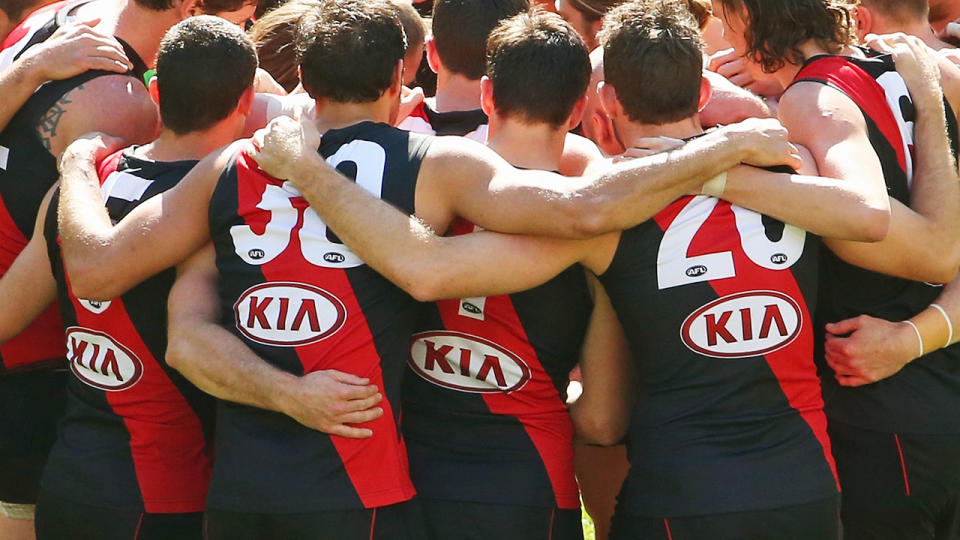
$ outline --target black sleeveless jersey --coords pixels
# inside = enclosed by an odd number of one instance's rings
[[[58,194],[53,199],[46,217],[44,234],[58,290],[60,311],[64,325],[70,371],[67,412],[58,429],[58,438],[51,451],[41,482],[44,489],[69,499],[98,506],[132,508],[151,513],[203,512],[212,465],[213,452],[208,440],[212,435],[213,398],[197,389],[165,362],[167,331],[167,296],[175,278],[175,268],[164,270],[112,301],[95,302],[79,299],[72,293],[64,268],[57,233]],[[111,220],[119,221],[139,204],[175,186],[197,161],[156,162],[119,152],[104,160],[99,171],[103,195]]]
[[[676,201],[652,219],[623,233],[610,268],[600,276],[623,326],[641,381],[627,437],[631,470],[618,498],[621,510],[636,516],[661,517],[749,511],[806,503],[838,493],[813,351],[812,314],[816,298],[819,239],[801,230],[709,196],[685,197]]]
[[[38,127],[51,107],[67,93],[93,78],[113,73],[102,71],[89,71],[69,79],[49,82],[39,87],[0,134],[0,275],[4,274],[29,240],[42,199],[59,177],[56,158],[45,147],[38,133]],[[0,372],[63,366],[63,342],[61,338],[61,326],[56,307],[52,306],[19,335],[0,347]],[[84,2],[64,2],[41,9],[32,14],[5,39],[0,54],[0,69],[6,69],[29,48],[48,39],[57,29],[71,19],[70,12]],[[124,44],[127,56],[144,72],[146,67],[133,50]],[[143,72],[130,72],[137,77]]]
[[[309,512],[391,505],[411,498],[415,494],[409,476],[406,450],[399,429],[401,385],[410,336],[414,331],[420,304],[370,268],[338,240],[292,186],[267,175],[242,151],[223,172],[210,202],[210,228],[216,251],[223,324],[262,358],[281,369],[298,375],[331,368],[370,379],[382,391],[384,416],[367,424],[375,433],[370,439],[347,439],[308,429],[286,415],[227,402],[219,405],[216,459],[208,503],[211,508],[259,512]],[[432,139],[380,124],[365,122],[324,134],[319,152],[334,166],[373,194],[412,214],[419,166]]]
[[[828,416],[848,424],[882,432],[921,433],[960,433],[955,411],[960,409],[960,347],[952,346],[915,360],[894,376],[874,384],[855,388],[839,387],[829,367],[821,366]],[[819,56],[809,59],[793,83],[805,81],[825,84],[842,92],[858,105],[866,121],[872,146],[880,160],[889,195],[909,206],[913,167],[913,133],[916,114],[903,80],[896,71],[891,57],[883,55],[865,59],[840,56]],[[899,321],[911,317],[928,307],[943,292],[940,286],[896,278],[865,270],[843,262],[828,250],[824,250],[820,302],[818,312],[818,358],[822,358],[824,324],[865,314],[892,321]],[[957,123],[948,103],[947,123],[955,152],[957,147]]]
[[[480,109],[464,111],[437,112],[430,103],[426,100],[419,105],[414,110],[398,127],[407,130],[417,133],[442,136],[462,136],[486,144],[488,129],[488,116]]]
[[[403,392],[404,434],[408,444],[412,479],[420,495],[435,499],[575,509],[581,505],[573,467],[573,426],[565,403],[568,374],[578,361],[593,306],[583,269],[577,264],[539,287],[512,295],[446,300],[426,305],[419,332],[411,339],[409,362],[414,375],[408,374]],[[475,226],[459,219],[451,228],[450,235],[472,233]]]

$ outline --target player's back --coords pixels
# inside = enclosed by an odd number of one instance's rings
[[[68,92],[97,77],[115,73],[100,71],[89,71],[71,78],[42,85],[20,109],[0,135],[0,276],[6,271],[26,245],[33,230],[33,225],[43,197],[58,179],[57,161],[40,135],[39,130],[55,133],[63,112],[56,105]],[[58,338],[61,325],[54,305],[18,336],[0,347],[0,366],[7,371],[33,369],[59,364],[63,355],[62,341]],[[74,9],[87,2],[63,2],[36,11],[11,32],[0,51],[0,69],[4,69],[31,47],[49,38],[57,29],[71,20]],[[138,76],[147,68],[133,50],[124,44],[125,52],[135,66],[134,74]]]
[[[682,516],[757,510],[810,502],[837,494],[819,384],[813,359],[812,312],[816,298],[819,239],[801,230],[708,196],[695,196],[677,200],[651,220],[623,233],[610,268],[600,277],[623,325],[640,378],[628,436],[631,470],[619,498],[624,513],[641,516]]]
[[[409,363],[414,375],[408,375],[404,388],[404,432],[410,449],[411,473],[420,495],[437,499],[546,507],[579,508],[579,497],[573,473],[573,428],[565,402],[569,371],[578,363],[592,307],[584,270],[575,265],[540,287],[512,295],[445,300],[425,306],[418,333],[411,339]],[[472,223],[457,219],[449,234],[468,234],[476,229]]]
[[[45,234],[51,265],[57,283],[60,311],[64,324],[71,377],[68,384],[68,407],[42,479],[43,488],[67,499],[103,507],[136,508],[149,513],[203,512],[212,463],[212,448],[208,440],[212,435],[213,401],[166,364],[167,324],[167,297],[177,274],[174,268],[164,270],[112,301],[94,302],[77,298],[72,292],[65,272],[57,232],[58,194],[54,196],[45,219]],[[133,155],[133,148],[117,153],[104,160],[99,170],[103,195],[111,220],[119,221],[141,203],[177,185],[197,161],[158,162]]]
[[[810,58],[793,82],[818,82],[839,90],[856,103],[863,113],[871,143],[881,164],[888,193],[903,204],[910,205],[910,191],[914,174],[914,143],[913,132],[916,113],[903,79],[896,71],[891,56],[882,55],[865,58],[826,55]],[[960,352],[947,347],[912,362],[892,378],[859,388],[840,388],[828,368],[824,367],[824,392],[830,417],[848,424],[881,431],[928,432],[956,431],[955,416],[944,407],[944,403],[955,403],[960,391]],[[943,292],[940,286],[883,275],[853,266],[841,260],[831,252],[824,249],[820,298],[817,315],[818,325],[818,358],[822,358],[823,325],[864,314],[889,320],[903,320],[921,312]],[[957,122],[946,101],[949,132],[955,152],[958,147]],[[916,400],[919,395],[927,396],[924,400]]]
[[[231,450],[217,452],[209,506],[220,509],[253,512],[303,512],[383,506],[409,499],[414,494],[409,479],[406,451],[398,429],[400,388],[409,341],[420,307],[410,296],[365,265],[331,232],[293,187],[266,175],[241,151],[224,171],[210,202],[210,228],[216,251],[223,324],[270,364],[297,375],[330,368],[367,378],[382,390],[384,415],[368,424],[374,434],[370,439],[345,439],[310,430],[284,414],[223,402],[218,413],[217,448]],[[412,214],[419,166],[432,139],[369,121],[325,133],[319,150],[326,160],[373,194]]]

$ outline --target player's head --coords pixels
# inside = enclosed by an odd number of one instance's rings
[[[483,106],[488,115],[529,124],[545,124],[567,131],[578,124],[582,114],[591,71],[587,48],[581,36],[558,15],[535,9],[504,21],[491,33],[487,46],[487,70],[481,86]]]
[[[6,32],[10,30],[34,10],[46,4],[50,3],[55,0],[0,0],[0,31],[7,29],[0,36],[0,42],[6,37]]]
[[[204,14],[218,16],[235,24],[243,26],[253,15],[257,6],[257,0],[133,0],[134,5],[156,12],[169,12],[181,20],[188,17]]]
[[[484,75],[486,66],[486,43],[491,32],[502,21],[529,9],[529,0],[435,0],[433,11],[432,38],[427,44],[428,60],[433,71],[439,73],[444,70],[451,74],[459,75],[476,82]]]
[[[690,11],[696,19],[701,32],[703,32],[709,23],[712,17],[711,8],[711,2],[708,0],[683,0]]]
[[[404,84],[409,85],[414,81],[422,61],[426,38],[426,28],[423,19],[413,6],[411,0],[392,0],[396,7],[399,18],[407,40],[407,48],[404,60]]]
[[[240,28],[220,18],[206,15],[189,18],[171,28],[162,40],[157,56],[157,78],[155,84],[151,84],[151,92],[159,102],[161,118],[165,128],[179,135],[206,130],[229,118],[242,125],[243,118],[249,111],[253,98],[252,86],[257,66],[257,57],[252,44]]]
[[[703,64],[702,43],[697,22],[684,4],[675,0],[637,0],[621,5],[608,13],[600,35],[604,53],[604,69],[605,81],[598,90],[604,108],[615,124],[626,121],[646,125],[660,125],[674,123],[694,117],[709,97],[709,85],[702,75]]]
[[[598,45],[597,36],[601,26],[604,15],[611,9],[626,0],[556,0],[555,5],[557,12],[566,20],[580,33],[591,50]]]
[[[608,156],[619,155],[625,151],[617,136],[611,119],[603,107],[598,90],[600,84],[604,81],[603,48],[598,47],[591,52],[590,57],[592,73],[586,94],[586,102],[580,126],[580,134],[594,142],[603,153]]]
[[[300,20],[295,42],[300,58],[301,79],[304,88],[313,99],[339,103],[373,103],[385,98],[394,107],[398,107],[402,76],[402,68],[406,47],[405,36],[394,5],[388,0],[338,0],[320,2],[317,8],[309,10]],[[391,120],[396,113],[395,108],[391,113]]]
[[[924,24],[928,19],[930,11],[928,0],[861,0],[856,9],[857,26],[861,39],[868,33],[886,34],[902,31],[906,28]]]
[[[831,53],[838,53],[843,47],[857,42],[856,24],[853,12],[853,4],[847,0],[798,0],[782,1],[760,0],[713,0],[713,13],[724,21],[724,38],[751,64],[759,66],[764,72],[771,73],[778,71],[787,64],[800,65],[805,59],[799,47],[809,42],[813,42]]]
[[[307,11],[317,9],[319,5],[318,0],[290,0],[257,19],[249,31],[249,35],[257,50],[260,66],[270,74],[288,92],[294,90],[300,82],[298,70],[298,58],[294,42],[299,20]]]

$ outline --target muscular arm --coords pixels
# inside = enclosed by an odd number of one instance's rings
[[[105,70],[122,73],[130,69],[130,64],[118,42],[113,38],[98,33],[91,28],[98,21],[90,21],[84,23],[69,25],[60,28],[47,40],[29,49],[7,69],[0,72],[0,94],[3,98],[0,102],[0,131],[4,128],[39,86],[49,80],[65,79],[91,69]]]
[[[952,280],[960,263],[958,232],[960,228],[960,189],[944,129],[942,98],[917,95],[918,118],[916,129],[916,168],[912,194],[911,208],[891,199],[891,216],[889,232],[884,240],[871,244],[827,239],[827,244],[839,257],[856,266],[913,280],[941,282]],[[861,112],[851,101],[836,90],[812,83],[800,83],[789,90],[781,102],[781,118],[796,142],[809,148],[817,161],[821,175],[885,190],[883,171],[867,136],[866,126]],[[821,114],[809,114],[814,105]]]
[[[75,294],[80,297],[97,300],[108,300],[120,295],[147,278],[182,261],[209,241],[207,212],[211,195],[221,171],[232,154],[231,146],[212,154],[200,162],[176,187],[146,201],[113,226],[102,200],[96,162],[105,153],[103,144],[94,138],[79,140],[67,149],[61,162],[61,188],[59,223],[64,262]]]
[[[344,437],[363,438],[372,436],[371,429],[351,427],[345,424],[366,422],[382,415],[382,410],[375,405],[382,399],[377,388],[368,384],[369,380],[334,371],[316,372],[302,377],[280,370],[261,359],[238,338],[217,323],[219,315],[216,287],[217,273],[211,244],[178,266],[177,278],[168,300],[169,316],[167,362],[202,390],[221,399],[287,414],[308,427]]]
[[[867,242],[881,241],[886,236],[890,218],[889,199],[884,190],[876,189],[875,184],[864,182],[850,182],[816,176],[818,172],[812,156],[804,147],[799,147],[800,152],[804,159],[804,166],[795,175],[775,173],[747,166],[739,166],[729,172],[726,187],[722,198],[739,206],[757,211],[824,237]]]
[[[9,269],[0,280],[0,295],[6,308],[0,310],[0,344],[14,337],[22,331],[56,299],[56,282],[50,266],[44,234],[44,222],[55,185],[42,201],[36,221],[33,236]]]
[[[607,446],[619,444],[627,430],[636,387],[636,379],[623,330],[607,294],[596,278],[590,275],[595,305],[581,353],[580,367],[582,375],[583,393],[569,408],[578,437],[589,443]]]

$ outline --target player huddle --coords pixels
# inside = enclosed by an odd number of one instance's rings
[[[862,0],[560,0],[544,9],[522,0],[291,0],[277,7],[241,0],[67,0],[50,4],[0,1],[0,496],[0,539],[582,540],[581,503],[604,539],[960,539],[960,330],[960,284],[959,69],[947,22],[960,16],[949,2]],[[427,99],[410,83],[437,87]]]

